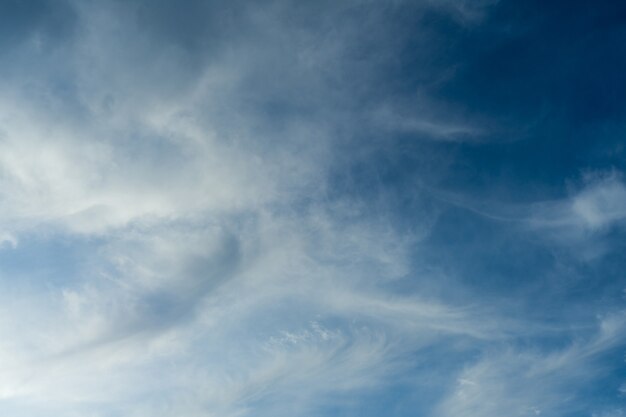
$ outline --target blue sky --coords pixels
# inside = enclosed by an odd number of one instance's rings
[[[15,417],[246,417],[381,417],[618,417],[626,414],[626,6],[618,1],[450,0],[322,1],[6,0],[0,2],[0,414]]]

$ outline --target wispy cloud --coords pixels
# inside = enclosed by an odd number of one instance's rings
[[[561,318],[550,308],[531,314],[531,293],[510,291],[499,299],[486,296],[497,274],[476,277],[474,265],[491,266],[499,253],[465,262],[476,246],[485,247],[494,223],[508,236],[519,232],[534,251],[557,247],[583,252],[603,241],[603,255],[612,252],[611,232],[621,232],[626,213],[626,188],[619,173],[591,176],[560,198],[506,206],[444,191],[462,149],[494,141],[487,114],[475,118],[468,104],[445,88],[472,63],[459,51],[442,48],[449,33],[478,36],[499,2],[309,2],[217,3],[200,1],[50,2],[41,0],[35,6],[13,3],[0,6],[1,35],[0,76],[0,414],[15,416],[273,416],[369,414],[363,405],[375,397],[388,406],[388,415],[554,415],[571,411],[619,412],[571,397],[607,374],[595,365],[624,343],[623,308],[613,303],[601,312],[590,311],[584,322]],[[465,227],[466,215],[445,247],[434,244],[452,204],[487,219],[481,230]],[[515,258],[500,261],[515,266]]]
[[[511,348],[505,349],[497,353],[491,352],[461,373],[455,387],[447,398],[440,404],[439,415],[495,416],[504,413],[515,416],[550,415],[560,415],[579,412],[589,405],[579,398],[579,393],[595,380],[602,377],[603,369],[597,365],[597,360],[603,353],[624,343],[624,318],[623,313],[600,320],[596,333],[584,340],[577,340],[564,347],[544,351],[522,350]]]

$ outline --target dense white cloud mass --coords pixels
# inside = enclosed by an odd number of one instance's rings
[[[3,265],[0,278],[0,414],[21,417],[295,416],[348,415],[335,410],[355,410],[370,396],[394,396],[399,385],[419,394],[419,415],[483,417],[497,416],[562,415],[579,410],[569,396],[603,374],[594,364],[598,357],[624,343],[624,317],[619,311],[587,322],[579,332],[568,324],[551,325],[474,296],[450,270],[433,268],[429,238],[444,208],[431,197],[451,158],[435,152],[423,158],[438,166],[415,174],[411,187],[399,190],[386,186],[385,158],[396,164],[387,136],[413,133],[421,143],[485,142],[486,128],[469,121],[469,115],[420,90],[416,104],[407,105],[399,95],[380,92],[390,58],[403,52],[403,39],[384,16],[406,9],[419,17],[435,12],[466,28],[478,24],[497,2],[433,1],[376,5],[369,2],[233,3],[155,1],[77,1],[44,7],[58,8],[59,31],[44,18],[27,21],[0,58],[7,63],[0,81],[0,248]],[[561,201],[515,208],[515,228],[555,245],[590,249],[626,218],[626,187],[617,174],[593,180]],[[567,344],[532,343],[557,335],[571,336]],[[408,200],[409,227],[395,209]],[[431,32],[417,28],[425,46]],[[596,415],[621,415],[617,408]],[[447,297],[440,288],[453,281]],[[388,415],[418,415],[398,410]]]

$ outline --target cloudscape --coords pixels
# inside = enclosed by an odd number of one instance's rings
[[[618,417],[626,415],[626,5],[623,1],[457,0],[259,0],[0,0],[0,415],[10,417]]]

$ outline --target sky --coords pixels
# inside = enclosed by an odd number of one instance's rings
[[[0,415],[15,417],[525,417],[626,417],[626,3],[618,1],[462,0],[217,1],[209,0],[0,0]]]

